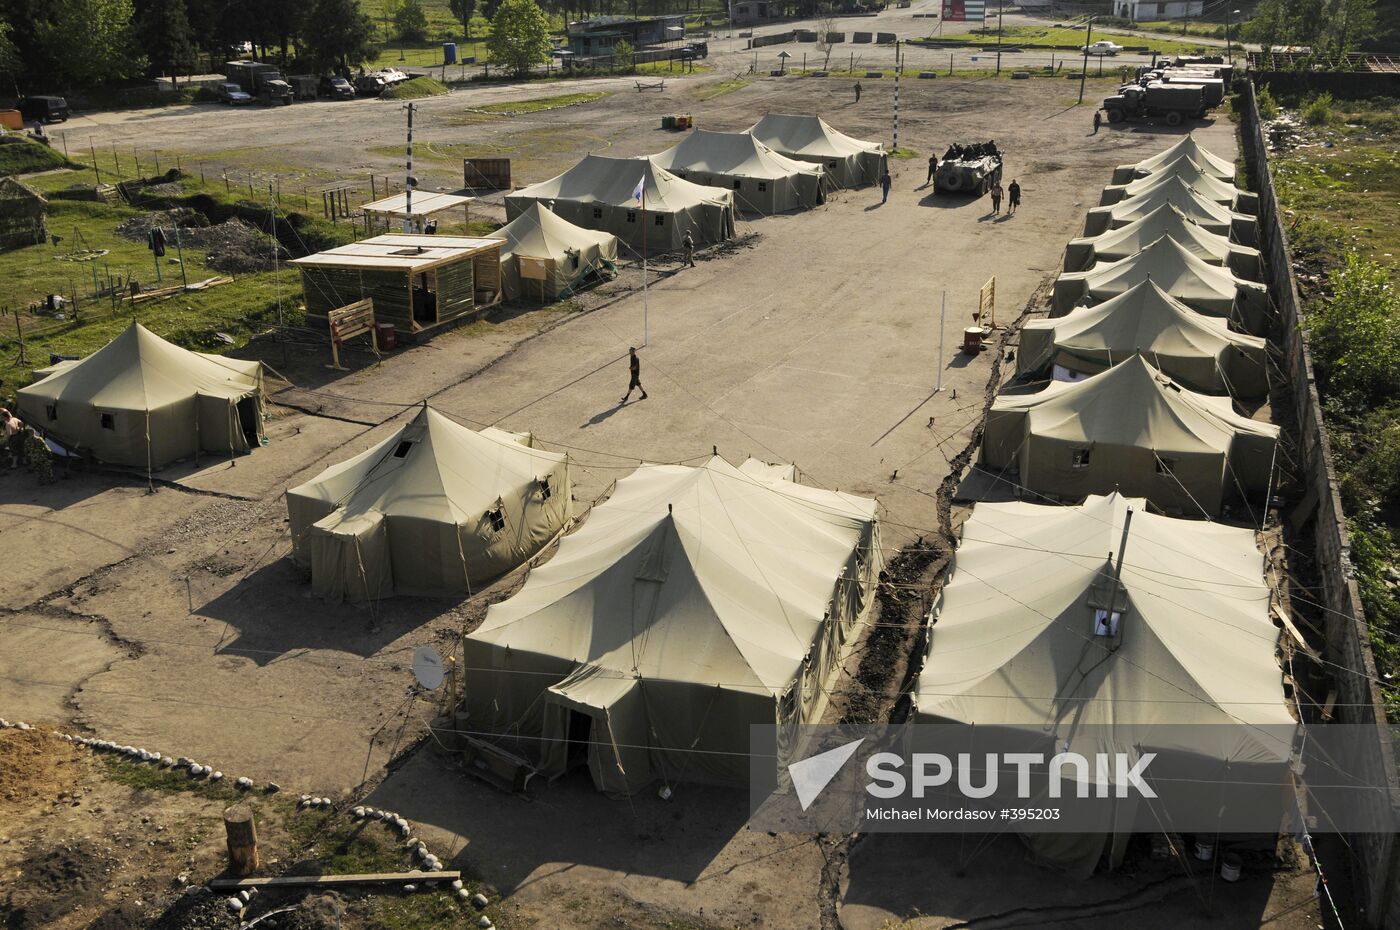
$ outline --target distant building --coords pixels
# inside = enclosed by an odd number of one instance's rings
[[[782,18],[782,7],[779,3],[766,0],[745,0],[733,4],[733,24],[740,25],[761,24]]]
[[[568,24],[568,50],[578,56],[610,55],[618,42],[624,39],[635,49],[684,39],[684,15],[670,15],[644,18],[617,16],[601,16]]]
[[[1160,20],[1201,17],[1204,9],[1204,0],[1114,0],[1114,16],[1141,22],[1148,22]]]

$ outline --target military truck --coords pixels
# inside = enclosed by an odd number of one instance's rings
[[[280,103],[284,105],[290,105],[293,99],[293,90],[274,65],[252,61],[243,60],[227,62],[224,67],[225,77],[238,84],[246,92],[269,105]]]
[[[1102,103],[1110,124],[1131,120],[1162,117],[1169,126],[1179,126],[1185,119],[1203,116],[1206,108],[1203,88],[1199,85],[1151,83],[1146,86],[1126,84],[1121,87],[1118,95],[1108,97]]]
[[[1002,156],[994,141],[962,144],[953,143],[939,161],[936,169],[934,188],[935,192],[954,192],[981,196],[1000,180],[1002,173]]]

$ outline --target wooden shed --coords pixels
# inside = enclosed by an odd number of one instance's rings
[[[375,226],[382,226],[386,231],[401,229],[404,220],[412,218],[415,232],[422,232],[424,223],[434,217],[460,209],[462,223],[470,220],[470,204],[476,198],[459,193],[440,193],[414,192],[410,203],[403,192],[364,204],[361,208],[365,217],[366,229],[372,231]]]
[[[15,178],[0,179],[0,252],[43,243],[47,240],[46,217],[48,205],[44,197]]]
[[[329,312],[364,299],[372,300],[376,322],[391,323],[404,334],[425,333],[501,301],[500,241],[495,239],[430,235],[382,235],[291,261],[301,270],[308,320],[314,326],[328,319]]]

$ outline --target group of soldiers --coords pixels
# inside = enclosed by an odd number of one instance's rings
[[[986,142],[965,144],[953,143],[943,155],[943,160],[972,159],[987,156],[1000,156],[1001,154],[994,140],[990,140]]]

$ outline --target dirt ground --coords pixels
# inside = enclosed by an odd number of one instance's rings
[[[1120,897],[1140,926],[1205,925],[1197,899],[1170,885],[1166,897],[1134,896],[1130,877],[1070,883],[1027,865],[1014,840],[1000,839],[970,872],[997,878],[960,887],[946,843],[867,839],[853,848],[847,885],[824,884],[830,841],[744,831],[746,800],[740,793],[683,787],[670,802],[648,794],[618,803],[571,777],[524,799],[504,796],[466,777],[447,759],[416,745],[435,706],[413,692],[408,660],[421,643],[449,644],[520,581],[510,576],[465,602],[394,598],[371,610],[318,602],[290,560],[283,491],[382,438],[424,398],[464,421],[532,431],[545,447],[570,451],[580,509],[642,461],[682,461],[711,453],[797,463],[807,481],[880,499],[889,551],[939,530],[937,492],[980,417],[992,359],[957,352],[981,285],[996,275],[998,323],[1009,323],[1050,276],[1114,166],[1156,154],[1177,136],[1142,126],[1093,134],[1067,80],[943,80],[903,83],[899,141],[919,157],[893,161],[894,191],[886,204],[871,190],[841,192],[816,211],[740,222],[740,243],[702,253],[693,271],[664,258],[655,263],[645,301],[635,261],[616,280],[566,307],[515,308],[372,364],[359,354],[352,374],[327,372],[322,346],[249,346],[295,383],[278,386],[269,445],[244,458],[170,466],[153,480],[90,469],[42,487],[13,472],[0,478],[0,550],[8,582],[0,592],[0,712],[193,758],[309,792],[369,791],[369,803],[396,808],[507,894],[520,927],[661,925],[799,928],[826,926],[872,927],[918,917],[920,926],[1001,926],[1015,908],[1064,907],[1062,925],[1090,926],[1088,909]],[[488,146],[516,157],[518,184],[551,176],[590,150],[640,155],[671,144],[655,117],[685,106],[705,128],[742,129],[767,111],[818,112],[842,132],[888,142],[892,81],[871,81],[859,106],[842,83],[766,78],[704,100],[717,72],[653,99],[619,83],[615,94],[590,104],[525,116],[478,119],[457,95],[424,102],[425,146]],[[188,153],[214,155],[239,134],[308,165],[358,173],[390,163],[398,116],[374,102],[345,105],[375,118],[307,117],[309,110],[175,113],[113,119],[108,130],[159,132]],[[990,216],[987,201],[930,197],[923,158],[953,141],[994,137],[1007,153],[1006,179],[1019,178],[1026,203],[1014,218]],[[1305,872],[1251,875],[1250,894],[1223,896],[1210,926],[1309,926],[1316,907],[1283,910],[1311,885]],[[627,345],[642,343],[642,376],[651,398],[621,406]],[[1224,119],[1197,129],[1198,139],[1222,156],[1234,155],[1233,129]],[[461,162],[428,159],[430,177],[450,185]],[[486,99],[540,96],[540,90],[491,88]]]

